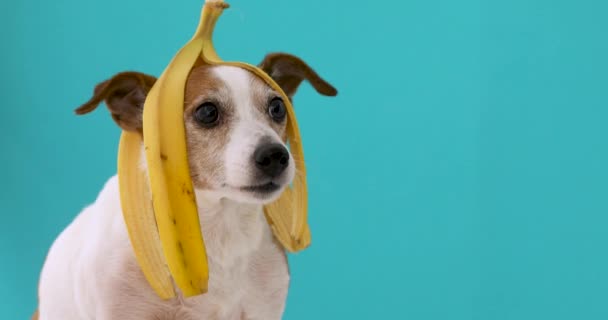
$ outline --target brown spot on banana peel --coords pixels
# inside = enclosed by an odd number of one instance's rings
[[[168,160],[168,158],[165,154],[161,153],[160,154],[160,158],[164,161]]]
[[[196,203],[196,198],[195,196],[191,191],[187,190],[186,193],[189,198],[190,201],[194,203]]]
[[[183,184],[182,185],[182,194],[186,194],[189,198],[191,201],[196,202],[196,198],[191,188],[189,188],[185,183]]]
[[[177,243],[179,252],[182,259],[182,263],[185,269],[188,265],[186,259],[182,243],[179,240]]]

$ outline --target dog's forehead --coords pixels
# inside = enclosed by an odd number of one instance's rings
[[[230,93],[233,104],[238,108],[245,108],[250,109],[258,104],[263,103],[273,91],[263,80],[246,70],[238,67],[230,66],[217,66],[212,69],[213,76],[214,75]]]
[[[245,93],[249,93],[252,88],[252,82],[256,80],[249,72],[241,68],[236,67],[232,66],[215,66],[212,70],[213,75],[225,86],[230,89],[233,94],[244,95]]]

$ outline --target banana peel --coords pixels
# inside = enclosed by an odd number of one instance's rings
[[[203,236],[201,232],[197,203],[189,171],[183,115],[185,86],[188,75],[199,58],[206,64],[233,66],[247,70],[260,78],[281,95],[287,109],[287,136],[297,173],[291,186],[286,189],[279,199],[264,208],[265,215],[275,237],[287,251],[295,252],[306,248],[311,242],[310,230],[307,221],[307,189],[303,150],[299,130],[291,101],[276,82],[262,70],[250,64],[239,62],[226,62],[220,59],[213,46],[212,35],[216,22],[228,4],[220,0],[207,0],[203,7],[198,28],[191,39],[175,56],[151,89],[144,104],[143,123],[143,141],[140,134],[124,131],[121,137],[118,159],[118,173],[123,213],[137,261],[151,286],[161,299],[169,299],[175,296],[177,291],[174,284],[186,298],[207,292],[209,270]],[[147,167],[142,167],[144,153]]]
[[[265,214],[277,240],[289,251],[294,252],[304,249],[311,243],[310,233],[307,223],[307,204],[306,171],[304,163],[303,149],[294,110],[291,101],[277,83],[267,74],[256,66],[241,62],[226,62],[220,59],[215,50],[211,40],[215,25],[222,11],[229,6],[222,1],[207,2],[203,9],[201,16],[201,21],[193,39],[198,38],[205,39],[201,56],[202,60],[209,65],[221,65],[238,67],[249,71],[260,78],[281,95],[287,109],[287,134],[292,156],[297,166],[297,173],[291,188],[286,189],[282,196],[275,202],[265,207]]]

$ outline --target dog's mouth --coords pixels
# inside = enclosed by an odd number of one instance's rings
[[[246,186],[239,188],[243,191],[255,193],[260,194],[269,194],[275,192],[281,188],[281,185],[273,182],[272,181],[267,183],[259,185],[250,186]]]

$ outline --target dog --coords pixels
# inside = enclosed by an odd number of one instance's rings
[[[196,194],[202,231],[205,238],[210,274],[207,294],[186,298],[178,291],[175,299],[161,300],[149,285],[136,261],[122,215],[117,177],[111,177],[93,204],[85,208],[54,242],[44,263],[39,284],[39,307],[33,319],[46,320],[128,320],[259,319],[263,320],[282,319],[290,278],[285,251],[273,236],[263,214],[263,205],[276,200],[293,179],[296,168],[286,144],[286,109],[281,97],[262,80],[248,71],[233,66],[213,66],[197,63],[188,76],[185,92],[184,113],[190,171]],[[122,129],[142,133],[144,100],[157,78],[138,72],[122,72],[96,86],[92,98],[76,111],[80,114],[91,112],[104,100],[113,119]],[[335,97],[337,90],[300,58],[286,53],[271,53],[258,66],[275,80],[291,100],[302,82],[306,79],[319,94]]]

